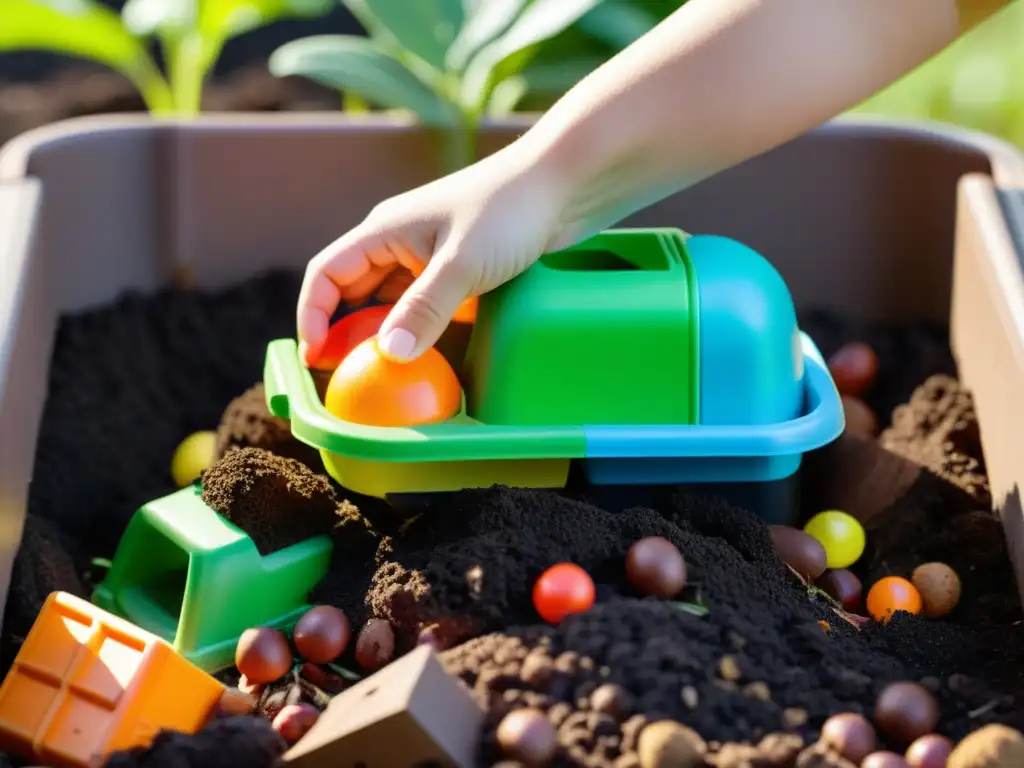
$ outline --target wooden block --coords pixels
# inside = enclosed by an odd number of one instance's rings
[[[460,680],[447,674],[430,646],[420,646],[370,677],[363,680],[334,698],[311,730],[284,755],[284,763],[291,768],[408,768],[427,764],[450,768],[470,768],[474,765],[484,714]]]

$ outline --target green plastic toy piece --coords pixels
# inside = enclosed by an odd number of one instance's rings
[[[547,254],[519,277],[482,297],[465,364],[468,415],[490,425],[694,424],[699,420],[698,294],[681,231],[673,229],[611,230],[563,251]]]
[[[203,502],[197,485],[143,505],[132,518],[120,542],[106,579],[94,590],[93,603],[169,641],[179,653],[209,673],[232,665],[237,641],[244,630],[254,626],[289,627],[307,608],[307,596],[328,572],[333,546],[329,536],[319,536],[262,557],[249,537]]]

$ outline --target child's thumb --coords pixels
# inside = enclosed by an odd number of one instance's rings
[[[437,342],[462,302],[466,299],[473,287],[473,278],[458,260],[450,257],[453,249],[446,249],[447,253],[439,252],[428,263],[422,274],[416,278],[398,301],[380,328],[378,344],[383,354],[392,359],[403,362],[416,359]]]

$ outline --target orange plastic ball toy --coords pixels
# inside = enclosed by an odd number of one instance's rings
[[[556,625],[568,615],[585,612],[593,605],[595,597],[595,586],[589,574],[582,568],[572,563],[559,563],[546,570],[538,579],[533,588],[533,600],[535,608],[543,620]]]
[[[330,327],[324,344],[317,358],[311,362],[310,367],[320,370],[334,370],[354,348],[367,339],[376,335],[391,309],[393,305],[382,305],[361,309],[344,316]]]
[[[456,375],[443,355],[434,348],[430,348],[419,358],[411,362],[399,363],[384,358],[374,337],[361,343],[344,358],[330,379],[325,398],[325,406],[332,415],[343,420],[363,425],[385,427],[409,427],[444,421],[457,414],[461,405],[461,387]]]
[[[900,577],[890,576],[881,579],[872,586],[868,594],[866,602],[868,612],[876,621],[887,623],[896,611],[905,611],[917,615],[922,611],[922,599],[919,592],[910,581]]]

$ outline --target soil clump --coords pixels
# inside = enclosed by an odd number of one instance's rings
[[[266,554],[330,531],[342,517],[353,517],[359,514],[350,504],[340,504],[330,483],[325,476],[313,473],[306,465],[296,460],[282,457],[259,448],[243,448],[230,451],[202,475],[202,498],[205,503],[248,534],[261,554]]]

